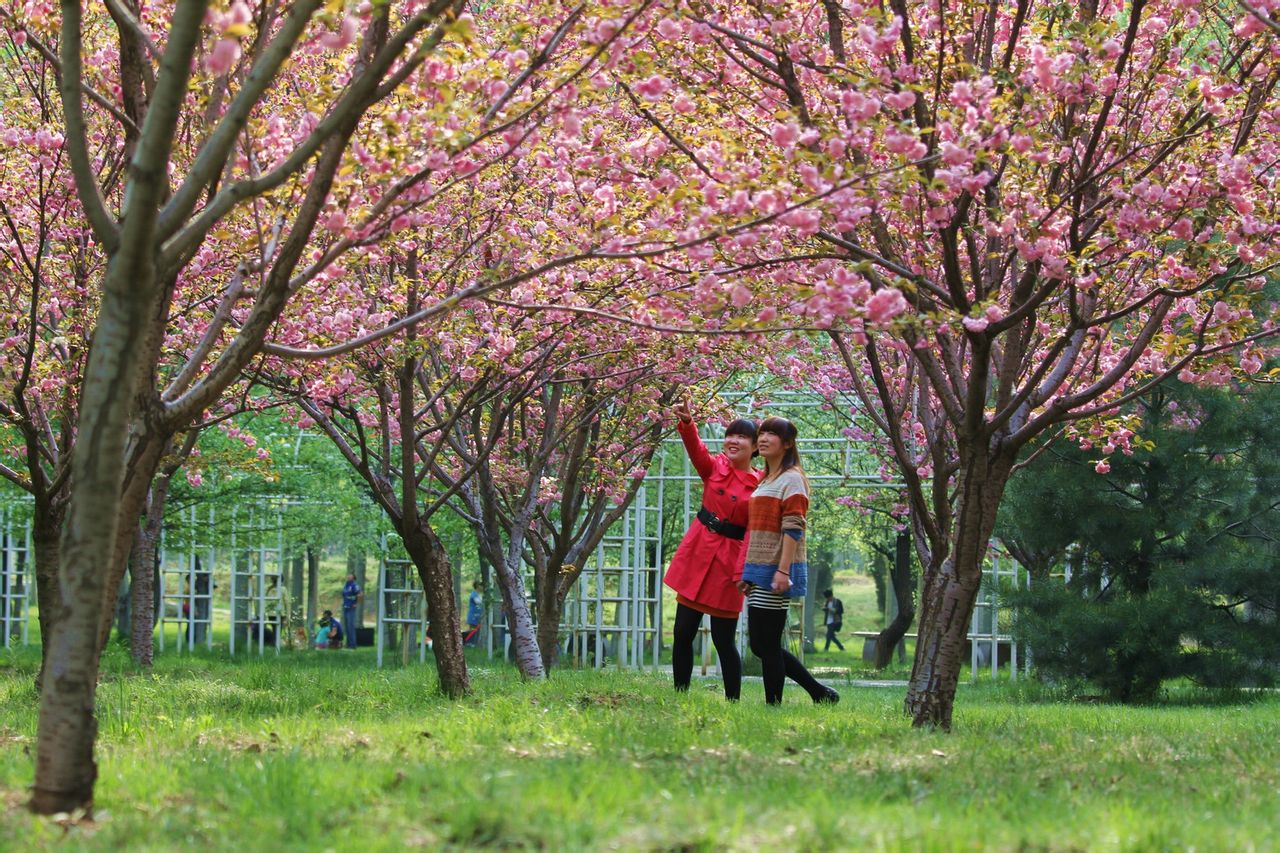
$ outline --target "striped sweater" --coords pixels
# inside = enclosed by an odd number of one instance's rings
[[[807,587],[807,569],[805,540],[806,516],[809,502],[807,483],[803,475],[797,468],[786,470],[774,480],[761,483],[752,494],[748,508],[748,530],[741,579],[758,587],[769,588],[780,563],[784,535],[796,540],[796,550],[790,567],[791,585],[788,596],[793,598],[804,597]]]

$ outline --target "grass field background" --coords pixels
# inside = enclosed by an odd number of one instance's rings
[[[574,849],[1273,850],[1280,821],[1280,702],[1274,694],[1209,694],[1175,688],[1162,706],[1131,708],[1083,702],[1026,681],[961,686],[954,734],[911,730],[901,713],[902,688],[859,688],[836,681],[844,697],[838,706],[816,706],[792,687],[782,708],[766,708],[758,682],[746,684],[742,703],[728,705],[712,680],[676,696],[665,678],[648,674],[562,670],[540,683],[524,683],[507,667],[473,659],[474,696],[454,703],[438,697],[431,666],[372,670],[369,653],[298,652],[260,661],[228,662],[223,655],[164,656],[151,673],[136,673],[118,648],[110,650],[99,692],[100,776],[95,820],[72,823],[29,816],[22,808],[31,781],[35,728],[34,651],[0,653],[0,849],[141,850],[191,849],[380,850],[488,847]]]

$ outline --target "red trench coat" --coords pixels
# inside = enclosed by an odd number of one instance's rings
[[[744,598],[735,585],[741,569],[743,541],[730,539],[715,533],[695,519],[675,552],[663,582],[698,609],[707,608],[730,613],[740,613]],[[757,470],[740,471],[722,454],[711,456],[699,436],[695,424],[680,422],[678,429],[691,462],[704,484],[702,504],[724,521],[743,527],[747,526],[749,498],[762,476]]]

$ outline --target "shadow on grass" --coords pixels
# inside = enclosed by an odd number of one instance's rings
[[[1164,687],[1158,700],[1152,704],[1156,707],[1220,707],[1249,706],[1263,701],[1276,694],[1275,689],[1238,687],[1209,687],[1200,685],[1175,683]]]
[[[982,680],[972,685],[961,679],[962,701],[1010,702],[1027,705],[1095,705],[1119,708],[1214,708],[1247,707],[1267,700],[1276,694],[1275,690],[1233,687],[1207,687],[1183,681],[1168,682],[1153,700],[1122,702],[1099,691],[1096,686],[1084,681],[1044,681],[1026,677],[1015,682]]]

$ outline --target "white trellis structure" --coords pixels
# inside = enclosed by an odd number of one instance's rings
[[[382,541],[382,557],[379,564],[376,634],[375,642],[377,666],[382,668],[384,660],[384,652],[390,648],[399,650],[402,663],[408,664],[416,647],[419,662],[425,662],[428,645],[428,626],[424,591],[416,569],[411,560],[390,556],[387,538],[384,534]]]
[[[975,682],[981,669],[989,665],[992,678],[996,678],[1002,658],[1006,657],[1011,678],[1017,680],[1019,665],[1019,644],[1013,637],[1013,622],[1016,618],[1016,612],[1001,603],[1000,593],[1004,588],[1020,589],[1030,585],[1030,573],[1008,554],[993,544],[989,549],[969,630],[971,680]],[[1029,672],[1031,664],[1030,648],[1024,648],[1021,657],[1024,671]]]
[[[165,652],[169,625],[176,625],[176,651],[191,651],[198,646],[213,649],[213,576],[218,552],[211,542],[216,521],[215,509],[211,505],[203,515],[193,504],[182,513],[189,542],[183,547],[169,547],[172,538],[167,530],[162,531],[159,558],[160,566],[158,596],[160,603],[159,650]],[[210,539],[206,542],[201,541],[200,532]]]
[[[283,629],[283,583],[286,553],[284,539],[283,512],[295,503],[285,498],[274,498],[261,501],[243,511],[238,506],[233,512],[231,540],[230,602],[231,614],[230,652],[233,657],[237,651],[237,642],[243,632],[243,646],[248,653],[255,649],[262,656],[269,647],[280,652]]]
[[[619,521],[602,540],[590,564],[586,566],[566,601],[561,631],[568,639],[568,652],[578,665],[603,666],[607,654],[611,654],[619,667],[640,668],[657,665],[661,649],[662,601],[661,575],[664,478],[658,475],[651,488],[649,478],[641,485],[635,499]],[[663,457],[658,463],[661,472],[665,461]]]
[[[160,579],[157,587],[159,651],[174,649],[179,652],[214,648],[214,625],[230,626],[229,654],[279,652],[287,640],[289,594],[286,589],[286,517],[291,509],[315,502],[277,495],[257,496],[220,514],[213,506],[192,506],[168,514],[157,552]]]
[[[33,587],[34,557],[31,541],[31,525],[26,513],[20,512],[17,505],[6,503],[0,506],[0,629],[3,633],[3,647],[9,648],[16,644],[29,645],[29,612]]]

